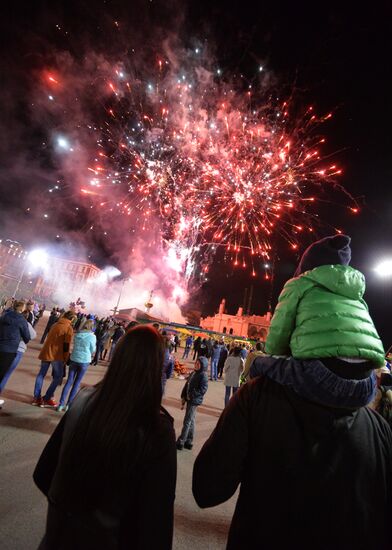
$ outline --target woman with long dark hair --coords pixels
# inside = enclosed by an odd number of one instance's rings
[[[161,406],[161,382],[164,347],[162,336],[152,327],[139,326],[130,330],[118,343],[104,379],[94,387],[81,390],[55,430],[41,456],[34,473],[34,481],[49,500],[46,532],[40,548],[49,550],[124,549],[166,550],[172,547],[173,517],[176,477],[176,453],[173,420]]]

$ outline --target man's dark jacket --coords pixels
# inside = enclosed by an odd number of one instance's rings
[[[200,507],[216,506],[230,498],[240,485],[240,491],[230,530],[227,549],[279,549],[283,548],[325,550],[385,550],[392,547],[389,538],[392,513],[391,501],[392,485],[392,431],[378,414],[365,407],[354,410],[332,408],[307,401],[289,388],[267,378],[259,377],[243,386],[233,397],[222,414],[214,431],[201,450],[195,462],[193,476],[193,494]]]
[[[198,406],[202,404],[204,396],[208,388],[208,376],[207,372],[208,368],[208,360],[204,357],[199,357],[199,361],[202,367],[197,371],[192,372],[183,388],[181,395],[181,398],[190,403],[191,405]]]
[[[0,352],[16,353],[22,339],[26,345],[30,340],[30,334],[27,322],[23,315],[13,310],[9,310],[0,317]]]

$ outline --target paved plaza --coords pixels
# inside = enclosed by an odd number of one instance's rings
[[[38,408],[31,405],[34,382],[39,366],[38,354],[40,349],[39,339],[46,323],[44,318],[37,326],[39,338],[30,344],[25,356],[12,376],[2,396],[6,402],[0,412],[0,455],[1,459],[0,480],[0,537],[2,550],[36,550],[44,531],[46,512],[46,499],[35,486],[32,479],[32,474],[41,451],[62,415],[54,410]],[[213,550],[224,549],[235,502],[235,498],[220,506],[206,510],[199,509],[192,496],[191,483],[193,462],[201,446],[208,437],[215,425],[223,407],[224,395],[224,386],[222,382],[211,382],[203,404],[199,407],[196,422],[196,436],[193,451],[178,451],[178,471],[175,513],[174,540],[173,546],[174,550],[193,549]],[[174,418],[176,434],[180,431],[184,412],[180,410],[180,394],[184,381],[173,379],[168,381],[166,395],[163,404]],[[98,366],[90,366],[83,383],[91,386],[100,380],[105,371],[107,363],[103,362]],[[44,391],[51,379],[48,375],[44,385]],[[58,400],[61,389],[57,389],[55,396]],[[183,349],[177,355],[181,357]]]

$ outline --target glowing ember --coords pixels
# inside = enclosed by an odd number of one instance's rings
[[[77,143],[86,150],[91,160],[85,170],[93,171],[94,179],[89,181],[94,191],[87,190],[85,182],[80,191],[91,204],[112,217],[117,211],[129,216],[132,224],[144,230],[156,228],[160,239],[165,243],[171,263],[191,277],[197,264],[204,272],[217,248],[224,247],[226,257],[236,266],[249,267],[251,275],[256,276],[252,258],[259,256],[266,261],[271,259],[275,236],[283,237],[293,250],[297,249],[300,235],[305,231],[312,232],[318,223],[316,199],[333,184],[336,189],[336,177],[342,172],[336,165],[323,159],[320,149],[325,140],[318,135],[318,126],[332,116],[317,117],[311,106],[296,115],[289,114],[297,108],[272,93],[258,92],[257,85],[244,88],[242,79],[223,79],[221,69],[215,69],[195,50],[173,63],[160,54],[155,70],[141,74],[126,60],[116,64],[104,64],[93,74],[86,71],[78,92],[80,104],[91,94],[91,81],[104,83],[96,88],[96,105],[90,110],[97,114],[97,106],[102,105],[101,120],[73,132],[82,134]],[[352,213],[359,212],[355,202],[346,192]],[[260,66],[257,71],[259,80],[264,77],[266,70]],[[61,80],[66,81],[68,75],[62,75]]]

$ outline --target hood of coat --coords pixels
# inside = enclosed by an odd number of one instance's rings
[[[205,357],[202,356],[198,358],[198,360],[201,366],[199,370],[199,372],[207,372],[208,370],[208,359]]]
[[[19,313],[13,310],[8,310],[0,319],[0,323],[5,325],[9,325],[10,326],[15,324],[15,321],[19,321],[24,318],[21,313]]]
[[[311,401],[306,398],[304,400],[299,393],[292,388],[286,387],[286,396],[291,403],[295,411],[297,418],[302,425],[305,433],[309,434],[309,439],[313,439],[317,441],[329,439],[336,437],[351,429],[358,413],[359,408],[347,408],[343,407],[339,408],[327,406],[316,401]]]
[[[61,318],[57,321],[56,326],[59,326],[63,325],[64,327],[72,325],[71,324],[71,320],[65,318]]]
[[[374,372],[367,378],[358,380],[344,379],[336,375],[319,360],[309,360],[303,361],[294,359],[290,357],[286,358],[269,356],[255,358],[250,370],[250,377],[265,376],[281,385],[288,387],[301,397],[309,401],[323,406],[340,409],[356,409],[368,405],[374,398],[377,386],[376,376]]]
[[[303,273],[300,277],[311,281],[319,286],[321,286],[336,294],[355,300],[362,299],[365,291],[365,278],[363,274],[357,270],[349,266],[337,265],[324,265]]]
[[[92,331],[80,331],[75,335],[74,342],[74,346],[77,341],[82,342],[87,342],[91,340],[92,338]]]

